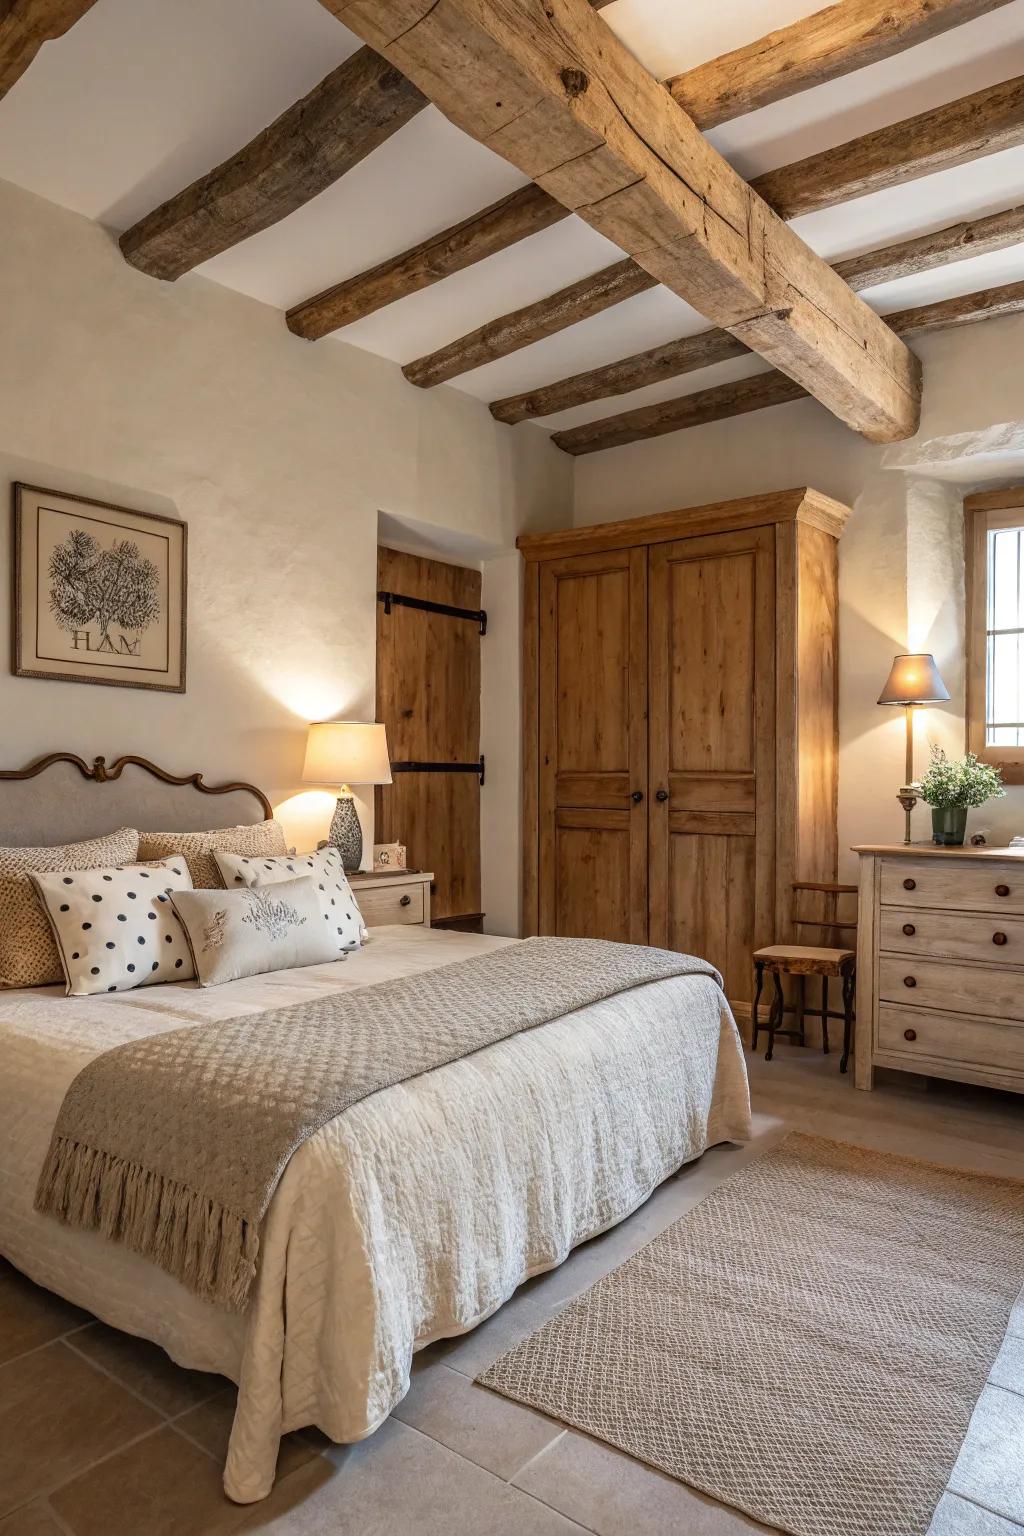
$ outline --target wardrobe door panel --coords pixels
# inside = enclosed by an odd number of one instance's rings
[[[646,942],[647,930],[646,549],[624,550],[544,563],[539,577],[539,932]]]
[[[630,902],[631,817],[627,811],[607,810],[601,813],[585,813],[578,810],[560,810],[556,815],[555,840],[555,876],[556,908],[554,930],[562,936],[623,940],[631,935],[634,925]]]
[[[750,997],[750,950],[771,932],[775,777],[774,754],[774,530],[766,527],[685,539],[652,547],[650,558],[650,942],[703,955],[722,970],[730,998]]]
[[[750,956],[754,943],[754,918],[752,897],[755,875],[756,847],[752,824],[747,831],[722,825],[726,818],[719,818],[706,829],[687,828],[685,818],[672,815],[669,841],[668,948],[705,955],[721,970],[729,998],[746,998],[749,994]]]

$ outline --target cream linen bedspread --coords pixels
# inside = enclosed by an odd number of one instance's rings
[[[115,1044],[213,1017],[232,1017],[441,965],[513,941],[410,927],[376,929],[366,948],[342,962],[240,981],[205,991],[184,983],[89,999],[63,997],[54,989],[0,993],[0,1252],[30,1277],[121,1329],[155,1340],[181,1365],[223,1373],[241,1388],[223,1483],[230,1498],[251,1503],[270,1492],[281,1433],[313,1423],[339,1443],[361,1439],[373,1431],[408,1390],[412,1353],[433,1339],[465,1332],[498,1308],[525,1278],[558,1265],[575,1245],[627,1216],[669,1174],[716,1142],[749,1137],[750,1111],[745,1068],[736,1026],[717,986],[707,976],[672,978],[607,1000],[373,1096],[331,1122],[294,1154],[266,1220],[259,1277],[248,1313],[239,1317],[203,1303],[155,1266],[92,1233],[68,1230],[32,1211],[34,1189],[64,1092],[84,1063]]]

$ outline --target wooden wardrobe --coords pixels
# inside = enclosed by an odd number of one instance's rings
[[[752,948],[790,936],[791,885],[794,880],[835,880],[837,857],[837,545],[849,509],[812,490],[801,489],[518,540],[524,561],[524,744],[523,931],[649,943],[704,955],[722,970],[731,1000],[750,1000]]]

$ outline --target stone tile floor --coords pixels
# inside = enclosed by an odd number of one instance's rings
[[[526,1284],[498,1314],[470,1335],[433,1346],[418,1357],[411,1392],[376,1436],[354,1447],[333,1446],[314,1430],[289,1436],[282,1448],[276,1487],[265,1503],[244,1508],[225,1500],[219,1477],[233,1410],[234,1389],[221,1378],[179,1369],[157,1348],[108,1328],[31,1284],[0,1260],[0,1536],[218,1536],[230,1532],[267,1532],[282,1536],[566,1536],[738,1536],[765,1528],[602,1444],[474,1385],[472,1375],[691,1207],[713,1186],[792,1127],[957,1166],[1024,1177],[1024,1098],[882,1073],[876,1093],[860,1094],[837,1071],[837,1058],[783,1045],[772,1063],[750,1062],[757,1132],[750,1148],[717,1148],[670,1180],[622,1226],[582,1247],[559,1269]],[[932,1536],[1024,1536],[1024,1304],[1019,1304],[933,1523]]]

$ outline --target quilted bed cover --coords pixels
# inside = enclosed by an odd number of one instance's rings
[[[27,1275],[120,1329],[154,1340],[182,1366],[221,1373],[239,1385],[239,1398],[223,1481],[228,1496],[242,1503],[263,1499],[273,1484],[279,1438],[290,1430],[313,1424],[338,1443],[370,1435],[407,1392],[413,1352],[433,1340],[466,1332],[496,1310],[526,1278],[554,1267],[579,1243],[625,1218],[667,1176],[717,1142],[748,1138],[751,1114],[742,1047],[729,1007],[711,977],[687,976],[659,981],[595,1004],[367,1098],[330,1122],[293,1156],[266,1219],[260,1270],[248,1312],[237,1316],[201,1301],[154,1265],[97,1235],[67,1229],[32,1210],[35,1186],[65,1090],[84,1064],[113,1045],[192,1023],[256,1012],[421,971],[516,941],[411,927],[377,928],[363,950],[333,964],[271,974],[204,991],[188,983],[91,998],[66,998],[55,988],[0,993],[0,1252]]]

